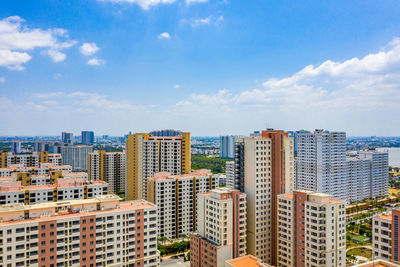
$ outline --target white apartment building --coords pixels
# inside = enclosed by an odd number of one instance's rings
[[[57,182],[53,184],[32,185],[22,186],[21,181],[0,182],[0,205],[17,203],[34,204],[64,200],[83,199],[92,198],[100,195],[104,195],[108,194],[108,187],[107,183],[102,181],[90,182],[86,182],[81,178],[62,178],[57,180]]]
[[[88,168],[89,180],[94,181],[100,180],[109,183],[109,190],[111,193],[115,193],[118,191],[125,191],[126,171],[126,159],[125,152],[115,152],[95,151],[88,154],[88,161],[89,159]]]
[[[0,152],[0,168],[7,168],[11,165],[17,164],[21,164],[25,167],[30,167],[39,166],[40,163],[48,163],[49,161],[49,156],[48,152],[37,152],[27,153],[17,154],[10,152]]]
[[[328,194],[335,198],[350,201],[349,190],[349,182],[347,170],[346,153],[346,136],[345,132],[331,132],[317,129],[313,132],[303,132],[296,135],[297,148],[296,169],[296,188],[320,192]]]
[[[388,163],[389,161],[388,156],[388,152],[370,151],[359,151],[358,154],[361,159],[365,159],[370,161],[370,168],[371,172],[370,181],[370,198],[374,198],[378,197],[387,196],[388,195],[389,183]]]
[[[235,185],[235,170],[234,161],[227,161],[225,165],[226,169],[226,186],[232,189],[235,189],[239,187],[239,185]]]
[[[303,190],[296,190],[289,194],[282,194],[278,196],[279,201],[278,212],[278,267],[292,267],[296,266],[301,267],[317,267],[322,266],[329,267],[346,266],[346,224],[345,201],[333,199],[326,194]]]
[[[372,227],[373,228],[372,233],[373,234],[372,241],[373,252],[375,258],[383,258],[391,261],[398,264],[400,263],[399,245],[400,237],[399,235],[400,231],[400,226],[399,222],[400,216],[400,209],[394,209],[388,213],[375,215],[373,218]]]
[[[0,245],[0,259],[4,266],[81,266],[85,267],[94,266],[145,266],[152,267],[159,266],[159,254],[157,250],[157,206],[143,200],[127,202],[121,202],[119,197],[112,195],[104,195],[93,199],[64,201],[31,205],[13,204],[0,206],[0,234],[2,238]]]
[[[63,160],[63,164],[72,166],[73,171],[87,171],[88,169],[88,154],[92,152],[93,151],[93,147],[91,146],[80,145],[76,146],[63,146],[60,148],[60,152]]]
[[[62,158],[61,154],[49,154],[48,157],[48,163],[53,164],[51,165],[58,166],[63,165]]]
[[[0,177],[8,177],[12,176],[13,173],[26,172],[27,172],[33,175],[47,175],[53,170],[60,170],[66,173],[68,173],[72,172],[72,167],[68,165],[55,165],[48,163],[41,163],[40,166],[36,167],[26,167],[25,168],[23,164],[13,164],[6,168],[0,168]]]
[[[198,223],[197,233],[191,235],[191,266],[197,267],[206,266],[210,266],[221,267],[225,266],[225,261],[234,258],[240,257],[246,255],[246,195],[238,190],[235,190],[225,187],[214,189],[207,193],[202,193],[198,195],[197,215],[197,225]]]
[[[208,192],[212,189],[218,187],[218,179],[208,170],[197,170],[192,173],[180,175],[176,175],[166,172],[155,173],[153,177],[148,177],[148,189],[147,200],[157,205],[159,209],[158,218],[158,224],[163,226],[158,229],[158,236],[170,239],[174,238],[178,238],[184,235],[188,236],[192,232],[196,231],[196,216],[197,198],[198,194]]]

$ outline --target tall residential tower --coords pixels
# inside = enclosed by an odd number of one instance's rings
[[[127,200],[142,199],[146,199],[147,193],[147,178],[152,176],[157,172],[168,172],[174,175],[185,174],[191,171],[190,133],[183,131],[180,135],[172,136],[155,136],[145,133],[137,133],[133,135],[128,135],[126,143],[126,171],[127,177],[126,184]]]

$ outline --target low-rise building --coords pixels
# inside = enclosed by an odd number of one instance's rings
[[[0,205],[16,203],[33,204],[65,200],[82,199],[86,199],[108,194],[108,187],[107,183],[102,181],[86,182],[81,178],[60,178],[62,179],[57,179],[55,183],[51,184],[29,185],[23,186],[21,181],[0,182]]]
[[[0,206],[0,235],[2,236],[0,246],[0,260],[4,266],[140,266],[152,267],[159,266],[159,253],[157,249],[157,209],[155,205],[143,200],[139,200],[127,202],[120,202],[120,198],[114,195],[104,195],[93,199],[64,201],[31,205],[13,204]]]
[[[240,257],[233,259],[227,260],[225,263],[225,267],[271,267],[273,266],[264,263],[259,259],[251,255],[247,255],[245,256]]]

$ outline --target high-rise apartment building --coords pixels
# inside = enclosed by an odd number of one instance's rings
[[[126,173],[127,177],[126,184],[127,199],[146,199],[147,195],[147,178],[152,176],[157,172],[168,172],[174,175],[185,174],[191,171],[191,164],[190,133],[184,132],[177,136],[155,136],[145,133],[139,133],[132,135],[128,135],[126,143]]]
[[[89,179],[94,181],[98,180],[107,182],[109,185],[109,190],[111,193],[115,193],[118,191],[125,191],[126,169],[126,157],[125,152],[107,152],[102,150],[89,153],[88,158],[88,171]]]
[[[372,240],[372,245],[373,249],[374,257],[387,259],[397,264],[400,264],[400,253],[399,249],[400,241],[400,209],[393,209],[390,213],[374,215],[373,219],[372,232],[373,235]]]
[[[44,151],[40,152],[27,153],[19,154],[15,154],[11,152],[0,152],[0,168],[7,168],[11,165],[18,164],[23,164],[23,166],[28,167],[36,167],[40,165],[42,163],[48,163],[49,161],[49,156],[48,152]]]
[[[233,159],[235,156],[235,140],[236,136],[232,136],[220,136],[220,157],[223,158],[229,158]]]
[[[81,143],[85,145],[93,145],[95,140],[94,137],[94,132],[92,131],[82,131],[81,134]]]
[[[321,130],[315,130],[314,132],[302,133],[297,134],[296,180],[296,189],[304,189],[328,194],[335,198],[349,201],[349,182],[347,170],[346,153],[346,136],[345,132],[332,132]]]
[[[72,145],[74,144],[74,140],[73,133],[67,132],[62,132],[61,137],[61,141],[66,145]]]
[[[183,235],[187,236],[196,230],[197,216],[196,211],[198,194],[208,192],[218,186],[218,181],[214,175],[208,170],[196,170],[189,174],[177,175],[172,175],[167,172],[154,173],[154,177],[149,177],[147,181],[148,185],[148,189],[147,200],[157,205],[159,209],[158,218],[158,224],[163,226],[158,229],[158,236],[170,239],[179,238]]]
[[[281,267],[313,267],[324,266],[329,267],[346,266],[346,222],[345,201],[333,199],[326,194],[303,190],[296,190],[289,194],[282,194],[278,196],[278,212],[276,216],[278,219],[278,259],[276,266]]]
[[[198,194],[197,217],[197,225],[198,223],[197,233],[191,234],[190,257],[192,267],[200,267],[204,266],[219,267],[224,267],[226,260],[246,255],[246,195],[238,190],[233,190],[225,187],[223,188],[214,189],[207,193]]]
[[[225,165],[226,173],[226,186],[232,189],[238,188],[240,186],[235,184],[235,170],[234,161],[227,161]]]
[[[360,201],[373,198],[387,196],[388,194],[389,181],[388,164],[388,152],[368,151],[360,151],[351,153],[347,155],[347,163],[349,183],[348,192],[350,202]]]
[[[378,197],[387,196],[389,187],[389,171],[388,173],[389,165],[388,152],[370,151],[359,151],[358,154],[361,159],[365,159],[370,161],[370,168],[371,172],[370,181],[370,198],[374,198]]]
[[[82,145],[78,145],[76,146],[65,146],[61,147],[61,155],[63,160],[63,164],[72,166],[73,170],[76,171],[87,171],[88,169],[88,154],[92,152],[94,147]]]
[[[235,145],[235,182],[236,188],[247,194],[247,252],[252,255],[271,265],[276,265],[277,253],[277,220],[276,216],[277,208],[277,198],[279,194],[290,192],[293,188],[293,139],[289,137],[287,133],[279,130],[268,130],[262,132],[260,137],[238,138]]]
[[[140,266],[152,267],[159,266],[159,254],[157,250],[157,207],[143,200],[139,200],[131,202],[120,202],[119,197],[112,195],[104,195],[92,199],[64,201],[31,205],[16,204],[0,206],[0,232],[3,242],[0,243],[1,258],[3,266]]]

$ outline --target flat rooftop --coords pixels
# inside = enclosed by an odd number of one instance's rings
[[[247,255],[241,257],[229,260],[228,260],[225,262],[231,265],[229,266],[238,267],[267,267],[271,265],[264,264],[260,262],[257,258],[251,255]]]

